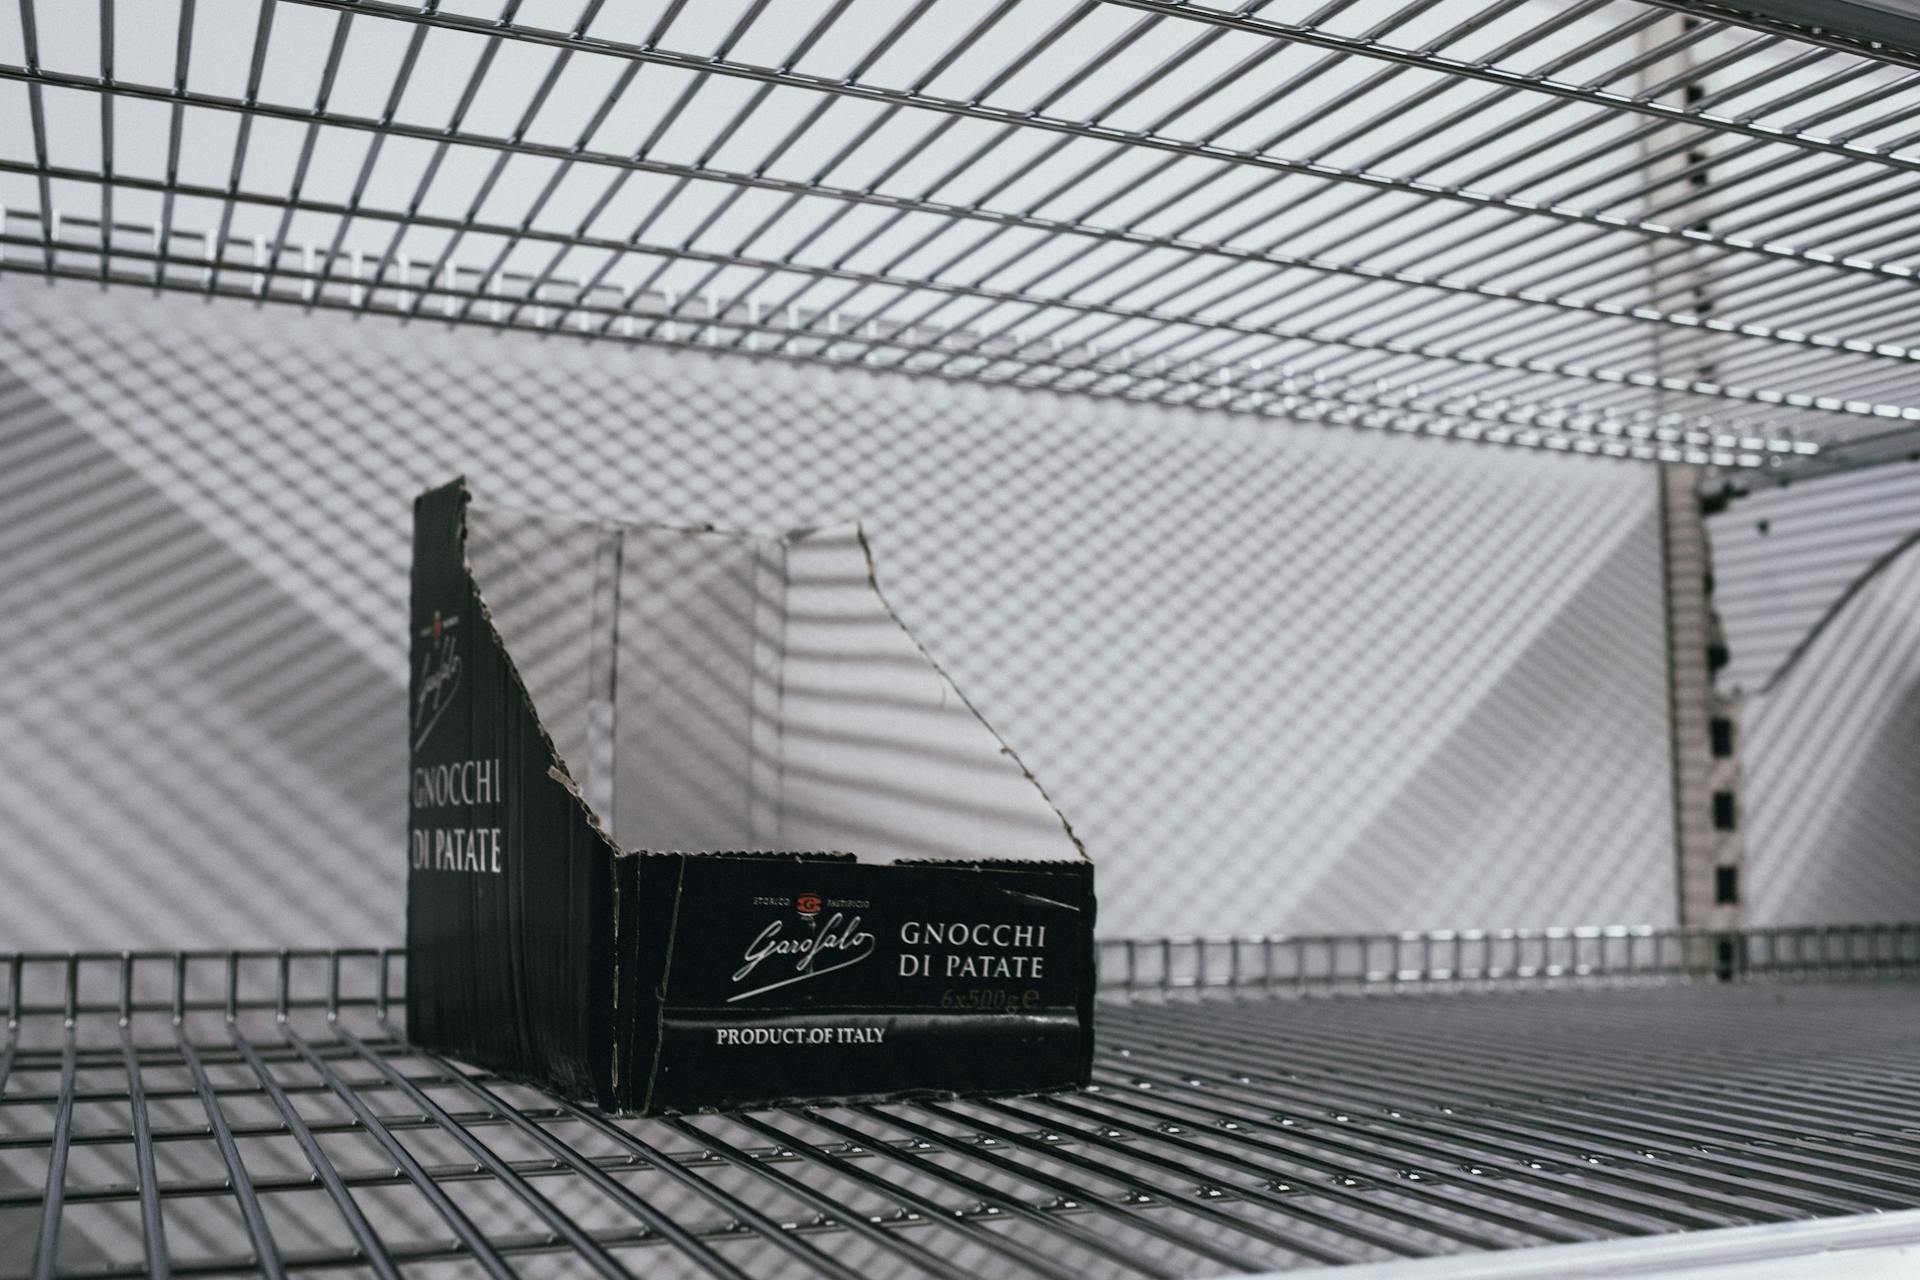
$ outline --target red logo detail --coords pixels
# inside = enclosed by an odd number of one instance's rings
[[[795,904],[797,911],[804,915],[816,914],[821,909],[822,901],[818,893],[803,893],[797,897]]]
[[[440,614],[436,611],[433,618],[431,632],[432,630],[432,638],[437,642],[442,638],[443,632],[443,622]]]

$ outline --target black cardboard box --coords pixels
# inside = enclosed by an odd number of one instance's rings
[[[1015,755],[951,683],[882,598],[860,530],[797,530],[779,537],[560,518],[474,506],[460,481],[416,501],[411,616],[408,1027],[412,1041],[612,1109],[648,1113],[812,1100],[1035,1090],[1085,1084],[1092,1063],[1093,869],[1068,825]]]

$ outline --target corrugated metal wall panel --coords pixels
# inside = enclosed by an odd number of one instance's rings
[[[1920,465],[1892,464],[1754,493],[1707,521],[1715,545],[1717,585],[1732,657],[1722,681],[1747,687],[1743,725],[1751,899],[1755,924],[1911,919],[1920,909],[1920,549],[1910,546],[1842,603],[1862,574],[1920,527]],[[1783,675],[1783,664],[1831,611],[1831,619]]]
[[[1898,541],[1920,527],[1920,465],[1900,463],[1856,471],[1782,487],[1761,488],[1708,520],[1714,546],[1716,584],[1715,603],[1727,632],[1731,661],[1722,675],[1723,688],[1754,694],[1765,688],[1804,637],[1837,602],[1849,584]]]
[[[1354,929],[1674,919],[1656,488],[1647,468],[1487,450],[697,354],[671,355],[60,286],[0,282],[0,363],[19,379],[0,427],[0,625],[7,626],[0,850],[13,890],[0,908],[7,943],[30,946],[392,941],[401,932],[403,624],[410,495],[460,470],[516,504],[766,527],[864,519],[891,599],[1062,803],[1098,861],[1105,933]]]
[[[1909,553],[1861,592],[1774,694],[1752,700],[1746,719],[1751,874],[1755,923],[1816,923],[1910,919],[1920,912],[1920,556]]]

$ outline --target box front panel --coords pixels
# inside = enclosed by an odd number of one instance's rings
[[[807,1098],[1031,1090],[1084,1084],[1090,1058],[1093,899],[1091,866],[881,866],[782,859],[689,856],[680,867],[679,896],[669,924],[657,1063],[649,1079],[633,1081],[633,1103],[654,1110],[683,1110]]]

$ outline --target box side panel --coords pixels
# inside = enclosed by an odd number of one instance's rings
[[[465,488],[458,484],[423,495],[417,504],[411,613],[407,1026],[413,1040],[521,1078],[539,1080],[578,1098],[608,1096],[611,1052],[611,851],[567,785],[551,772],[557,758],[493,626],[463,555]]]
[[[587,789],[592,686],[590,664],[595,631],[595,556],[601,542],[610,535],[603,525],[474,504],[468,508],[465,543],[466,562],[487,603],[488,613],[532,699],[542,725],[575,782]]]
[[[891,610],[877,587],[861,533],[850,527],[818,532],[792,541],[788,555],[779,706],[780,832],[783,848],[843,848],[882,865],[903,858],[1045,860],[1078,860],[1083,856],[1065,821],[1021,763]]]
[[[1091,1067],[1093,892],[1090,864],[917,864],[886,866],[764,857],[688,856],[684,862],[666,950],[651,1089],[632,1104],[657,1113],[843,1097],[896,1097],[1037,1090],[1084,1085]]]

